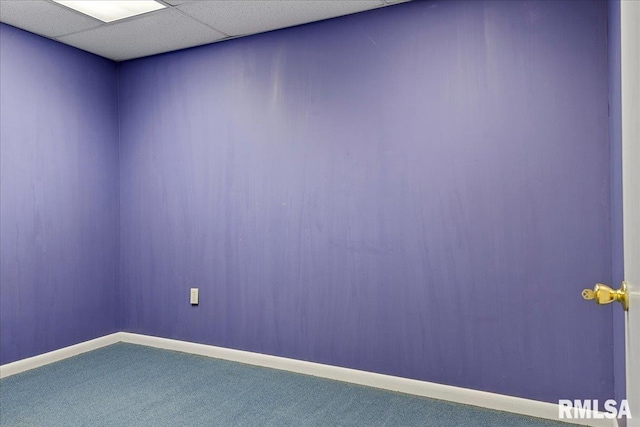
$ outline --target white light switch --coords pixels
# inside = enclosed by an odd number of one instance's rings
[[[191,288],[190,291],[190,303],[193,305],[198,305],[199,297],[199,292],[198,288]]]

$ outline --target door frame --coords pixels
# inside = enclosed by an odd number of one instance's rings
[[[620,5],[621,85],[622,168],[623,237],[624,277],[628,283],[630,296],[629,311],[625,313],[625,354],[626,376],[626,395],[633,419],[627,420],[627,427],[640,426],[640,184],[640,2],[621,0]]]

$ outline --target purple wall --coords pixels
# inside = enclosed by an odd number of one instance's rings
[[[118,142],[116,64],[112,62],[0,23],[0,223],[1,243],[0,266],[0,364],[7,363],[110,333],[115,330],[116,304],[114,288],[117,278],[118,222]]]
[[[612,398],[614,390],[612,360],[612,307],[599,308],[581,301],[580,289],[612,279],[608,121],[607,3],[598,1],[438,2],[411,3],[324,22],[120,64],[119,68],[120,138],[121,322],[124,330],[260,352],[554,402],[559,398]],[[200,287],[200,307],[188,305],[188,287]]]

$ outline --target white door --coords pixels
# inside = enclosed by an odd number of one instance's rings
[[[627,423],[628,427],[640,426],[640,1],[623,1],[621,3],[621,74],[622,116],[623,221],[624,235],[624,277],[628,284],[630,295],[629,310],[626,315],[626,371],[627,397],[632,417]]]

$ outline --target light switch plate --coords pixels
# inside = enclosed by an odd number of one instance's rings
[[[199,301],[199,289],[197,288],[191,288],[190,291],[190,303],[193,305],[198,305]]]

